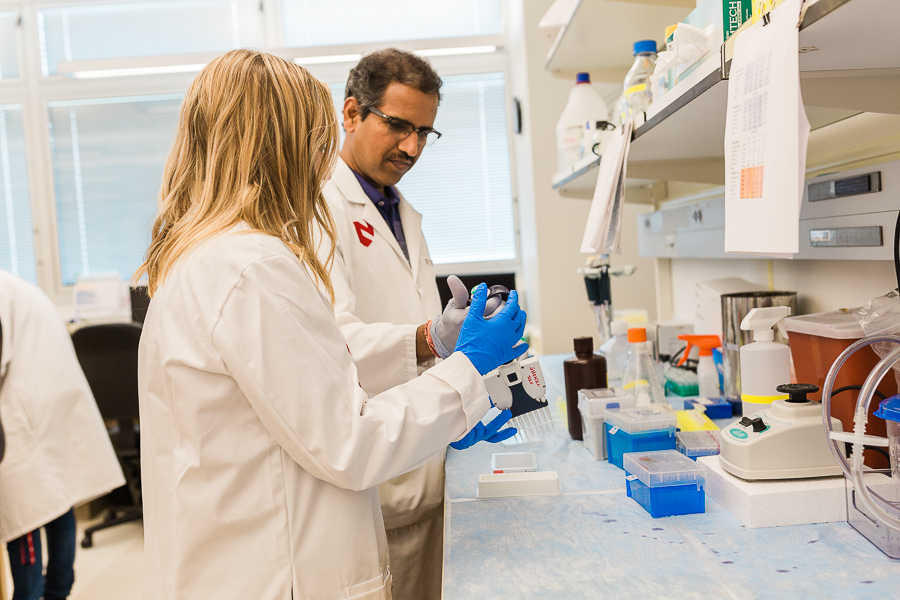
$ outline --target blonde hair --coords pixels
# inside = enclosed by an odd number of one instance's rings
[[[251,50],[234,50],[217,58],[204,68],[191,85],[183,102],[174,144],[167,158],[159,198],[159,212],[153,226],[151,244],[135,279],[147,273],[151,297],[177,261],[198,244],[228,230],[243,221],[255,232],[268,234],[283,240],[300,261],[306,263],[333,301],[333,289],[328,273],[335,246],[334,223],[321,190],[336,161],[339,140],[336,114],[329,88],[303,68],[275,56]],[[316,225],[330,240],[330,251],[324,263],[317,257],[314,246]]]

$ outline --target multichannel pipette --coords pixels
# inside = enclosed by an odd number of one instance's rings
[[[517,429],[518,433],[513,439],[520,443],[539,440],[554,430],[548,402],[545,397],[546,385],[537,356],[525,359],[516,359],[495,369],[484,376],[484,380],[489,396],[496,407],[502,410],[509,409],[514,417],[508,422]]]

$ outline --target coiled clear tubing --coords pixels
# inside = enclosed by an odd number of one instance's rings
[[[845,474],[852,482],[858,499],[865,510],[873,517],[892,529],[900,531],[900,506],[893,504],[868,488],[865,484],[864,476],[863,451],[866,440],[865,431],[869,405],[874,397],[876,388],[884,377],[900,359],[900,345],[879,361],[867,378],[859,394],[854,415],[854,430],[852,434],[852,452],[849,466],[841,449],[843,445],[829,436],[832,453]],[[838,373],[843,365],[855,352],[874,343],[889,342],[900,344],[900,336],[885,335],[865,338],[848,347],[833,364],[826,378],[822,396],[823,412],[823,424],[827,433],[831,437],[832,432],[830,419],[832,390]]]

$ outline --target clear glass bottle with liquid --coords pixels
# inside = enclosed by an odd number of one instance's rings
[[[650,79],[654,70],[657,54],[657,48],[655,40],[643,40],[634,43],[633,50],[635,60],[625,77],[623,85],[624,97],[628,107],[628,116],[632,117],[646,110],[650,105],[653,99]]]
[[[635,397],[637,406],[653,404],[667,405],[664,390],[660,382],[653,356],[652,345],[647,340],[645,328],[632,328],[627,331],[629,346],[629,351],[622,382],[622,388]]]
[[[599,349],[600,354],[606,358],[608,378],[611,386],[620,386],[623,378],[630,347],[627,337],[628,326],[626,321],[618,320],[612,322],[610,326],[611,336]]]

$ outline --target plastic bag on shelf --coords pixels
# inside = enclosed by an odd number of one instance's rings
[[[900,293],[895,289],[880,297],[873,298],[862,308],[854,314],[867,337],[881,335],[900,335]],[[895,348],[896,344],[885,342],[881,342],[871,345],[878,356],[882,358]],[[900,362],[893,364],[894,374],[900,388]]]
[[[657,57],[653,75],[658,76],[672,68],[680,66],[688,67],[693,64],[715,47],[712,24],[702,29],[685,23],[679,23],[675,31],[673,41],[673,50],[660,52]]]

